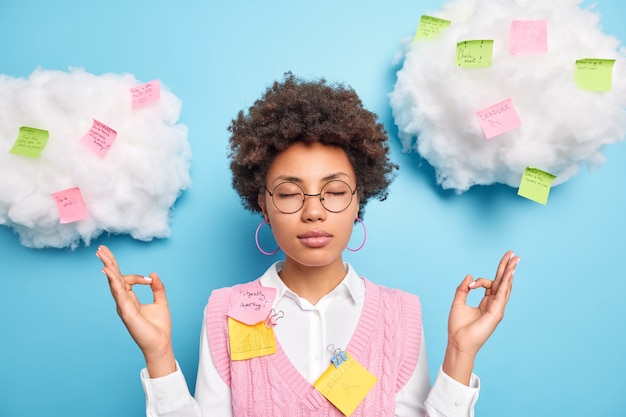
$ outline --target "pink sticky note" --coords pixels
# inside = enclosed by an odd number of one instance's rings
[[[270,313],[276,294],[276,288],[264,287],[257,284],[247,284],[239,287],[240,293],[232,307],[227,314],[234,319],[249,325],[254,325],[266,319]]]
[[[111,147],[116,138],[117,134],[115,130],[94,119],[92,126],[86,134],[81,138],[80,143],[84,145],[102,158],[104,158]]]
[[[521,121],[514,107],[511,99],[506,100],[479,111],[477,113],[480,123],[486,139],[490,139],[494,137],[509,131],[521,125]]]
[[[51,194],[57,206],[58,211],[60,215],[60,223],[62,224],[69,223],[85,219],[88,215],[86,207],[80,189],[77,187]]]
[[[510,52],[515,55],[520,54],[538,54],[547,53],[547,21],[545,20],[513,20],[511,25],[510,36]]]
[[[130,89],[132,96],[132,109],[136,109],[158,100],[160,99],[160,84],[158,80],[153,80],[153,81],[143,84],[134,87]]]

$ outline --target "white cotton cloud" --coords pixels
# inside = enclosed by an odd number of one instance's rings
[[[24,246],[35,248],[51,247],[58,248],[69,247],[74,248],[82,242],[88,244],[102,233],[126,234],[143,241],[170,236],[171,209],[182,191],[191,185],[189,170],[191,155],[186,126],[178,122],[182,102],[161,83],[159,99],[133,111],[131,88],[144,84],[129,74],[111,74],[95,75],[74,68],[68,72],[39,70],[32,73],[28,79],[0,76],[0,223],[15,230]],[[74,222],[62,223],[57,203],[50,195],[76,187],[80,188],[88,217]],[[11,153],[23,126],[49,131],[49,139],[38,158]],[[91,128],[95,120],[116,131],[117,137],[103,158],[79,141]]]
[[[563,183],[578,173],[582,166],[596,166],[604,163],[603,146],[623,140],[626,134],[626,69],[624,50],[617,39],[602,33],[599,14],[590,9],[582,9],[578,0],[454,0],[445,4],[442,9],[429,15],[452,22],[438,37],[408,41],[402,67],[397,74],[397,81],[390,96],[390,102],[404,151],[416,151],[435,168],[438,183],[444,188],[462,193],[474,185],[505,184],[518,188],[525,167],[535,167],[558,176],[552,185]],[[512,20],[533,21],[547,20],[547,53],[512,54],[509,49]],[[612,89],[607,92],[588,91],[579,87],[575,79],[575,61],[588,58],[615,60],[612,72]],[[476,112],[510,98],[521,120],[520,126],[490,139],[486,139]],[[456,63],[457,43],[469,40],[493,40],[492,66],[478,68],[461,68]]]

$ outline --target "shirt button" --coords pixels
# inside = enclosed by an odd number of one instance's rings
[[[315,354],[314,359],[316,362],[320,362],[321,361],[321,357],[320,355],[316,355]]]
[[[163,400],[163,396],[164,397],[162,393],[157,393],[156,395],[156,399],[159,401]]]
[[[462,405],[462,401],[460,400],[455,400],[454,405],[454,406],[459,407]]]

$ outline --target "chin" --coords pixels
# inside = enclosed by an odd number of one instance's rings
[[[287,255],[291,260],[291,261],[306,267],[324,267],[332,264],[338,260],[341,260],[341,252],[337,254],[334,250],[332,254],[325,250],[321,248],[311,249],[306,254],[300,253],[295,256],[291,256]]]

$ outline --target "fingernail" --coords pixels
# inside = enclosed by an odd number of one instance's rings
[[[143,279],[148,282],[152,282],[152,278],[144,276]]]
[[[470,288],[474,288],[476,285],[477,284],[476,281],[472,281],[469,285]]]

